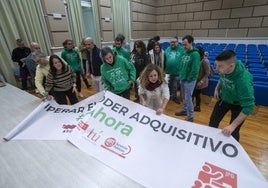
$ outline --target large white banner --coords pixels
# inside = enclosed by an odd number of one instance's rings
[[[241,146],[231,137],[226,137],[222,134],[220,129],[216,129],[184,121],[164,115],[159,116],[152,110],[108,92],[101,92],[73,106],[69,106],[59,105],[52,101],[43,103],[5,137],[6,140],[15,139],[63,140],[68,138],[70,142],[85,152],[146,187],[159,188],[167,187],[168,188],[183,187],[202,188],[206,187],[217,188],[240,188],[249,187],[268,188],[268,183]]]
[[[4,138],[6,140],[15,139],[22,140],[26,139],[27,140],[67,140],[67,139],[74,128],[76,127],[77,123],[82,116],[93,108],[104,96],[104,92],[100,92],[74,105],[61,105],[57,104],[54,100],[50,101],[43,102],[28,116],[17,126],[7,134]]]
[[[72,132],[68,140],[82,150],[134,180],[147,187],[158,188],[176,188],[180,187],[184,188],[233,188],[256,187],[261,188],[268,187],[268,184],[262,175],[250,159],[240,144],[231,137],[227,137],[222,134],[221,130],[195,124],[169,117],[165,115],[157,116],[154,111],[108,92],[107,92],[102,101],[95,106],[93,110],[86,114],[78,123],[77,129]]]

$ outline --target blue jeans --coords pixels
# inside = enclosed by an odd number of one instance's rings
[[[169,75],[169,79],[168,84],[170,92],[170,96],[171,100],[176,99],[177,97],[178,86],[178,82],[179,80],[177,75]]]
[[[182,111],[186,112],[188,117],[193,118],[194,114],[194,107],[192,99],[193,90],[194,90],[196,84],[196,80],[189,82],[185,81],[181,81],[180,84],[182,94],[183,98],[183,106]]]

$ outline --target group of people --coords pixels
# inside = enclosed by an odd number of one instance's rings
[[[110,47],[98,48],[91,37],[83,38],[78,50],[75,47],[73,41],[68,39],[63,42],[64,49],[60,57],[56,55],[46,56],[40,51],[40,46],[36,43],[31,43],[31,48],[25,47],[21,39],[17,40],[18,48],[14,49],[12,53],[12,60],[19,63],[21,76],[26,75],[28,70],[34,79],[36,88],[39,90],[44,99],[51,99],[52,95],[59,104],[67,104],[67,97],[71,105],[78,102],[78,97],[83,97],[81,90],[81,77],[87,88],[92,87],[88,82],[87,78],[91,77],[91,82],[97,93],[105,89],[125,98],[130,100],[130,91],[134,87],[135,95],[135,101],[143,105],[155,110],[158,115],[163,114],[170,99],[177,103],[183,102],[182,109],[174,114],[178,116],[186,116],[185,121],[194,122],[194,111],[201,111],[200,104],[200,96],[202,89],[208,86],[209,80],[210,64],[204,49],[200,47],[194,47],[194,39],[191,35],[187,35],[182,38],[182,46],[178,45],[178,37],[171,37],[170,42],[170,46],[165,50],[161,49],[160,37],[156,36],[149,40],[146,48],[145,44],[141,39],[134,42],[133,50],[131,52],[128,45],[126,45],[124,35],[118,34],[115,39],[114,46]],[[215,96],[218,100],[210,117],[209,126],[214,127],[218,127],[225,114],[231,109],[232,114],[230,124],[223,129],[223,133],[228,136],[232,134],[239,141],[239,130],[247,116],[251,113],[254,107],[254,100],[252,78],[250,74],[246,71],[241,62],[237,60],[234,52],[230,50],[225,50],[216,57],[215,63],[220,77],[219,82],[215,90]],[[26,80],[22,80],[23,89],[27,89]],[[179,89],[180,91],[180,96],[177,95]],[[196,104],[194,107],[194,98]]]

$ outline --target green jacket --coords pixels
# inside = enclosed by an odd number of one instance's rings
[[[235,105],[239,105],[242,107],[242,111],[245,115],[249,115],[254,109],[254,97],[253,80],[252,76],[245,68],[242,62],[238,60],[236,64],[235,68],[233,72],[229,74],[220,75],[220,80],[219,78],[220,86],[220,98],[225,102]]]
[[[74,49],[64,49],[61,54],[61,57],[66,61],[69,66],[70,64],[70,66],[74,72],[82,70],[81,69],[81,59],[79,53]]]
[[[199,74],[200,64],[200,56],[198,50],[199,49],[194,48],[189,51],[185,51],[184,55],[182,57],[180,65],[179,78],[182,81],[190,82],[196,80],[197,80]]]
[[[173,49],[170,47],[167,48],[164,53],[165,53],[165,72],[166,74],[175,75],[179,75],[179,66],[181,59],[181,58],[184,53],[184,49],[180,46],[178,46],[174,49]]]
[[[105,89],[109,90],[113,93],[118,94],[130,88],[130,83],[128,82],[135,82],[136,78],[136,71],[134,65],[120,55],[115,55],[114,58],[114,63],[115,64],[111,65],[106,62],[103,63],[101,67],[101,74]]]
[[[126,48],[122,47],[119,49],[115,47],[113,48],[112,49],[112,50],[115,54],[115,51],[117,55],[120,55],[127,59],[129,62],[130,60],[130,54],[128,50]]]

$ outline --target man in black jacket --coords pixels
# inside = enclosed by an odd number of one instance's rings
[[[93,85],[97,92],[98,92],[104,89],[104,87],[101,79],[101,75],[100,68],[103,62],[101,56],[100,49],[95,45],[93,40],[91,37],[87,37],[83,41],[87,51],[87,57],[88,63],[86,63],[86,71],[85,69],[86,75],[87,77],[91,76],[92,82]]]
[[[20,75],[22,84],[22,88],[23,90],[27,90],[27,77],[29,74],[29,72],[25,63],[26,58],[31,52],[30,48],[26,47],[22,39],[17,39],[16,42],[17,46],[19,46],[12,50],[12,60],[15,62],[17,62],[20,68]]]

